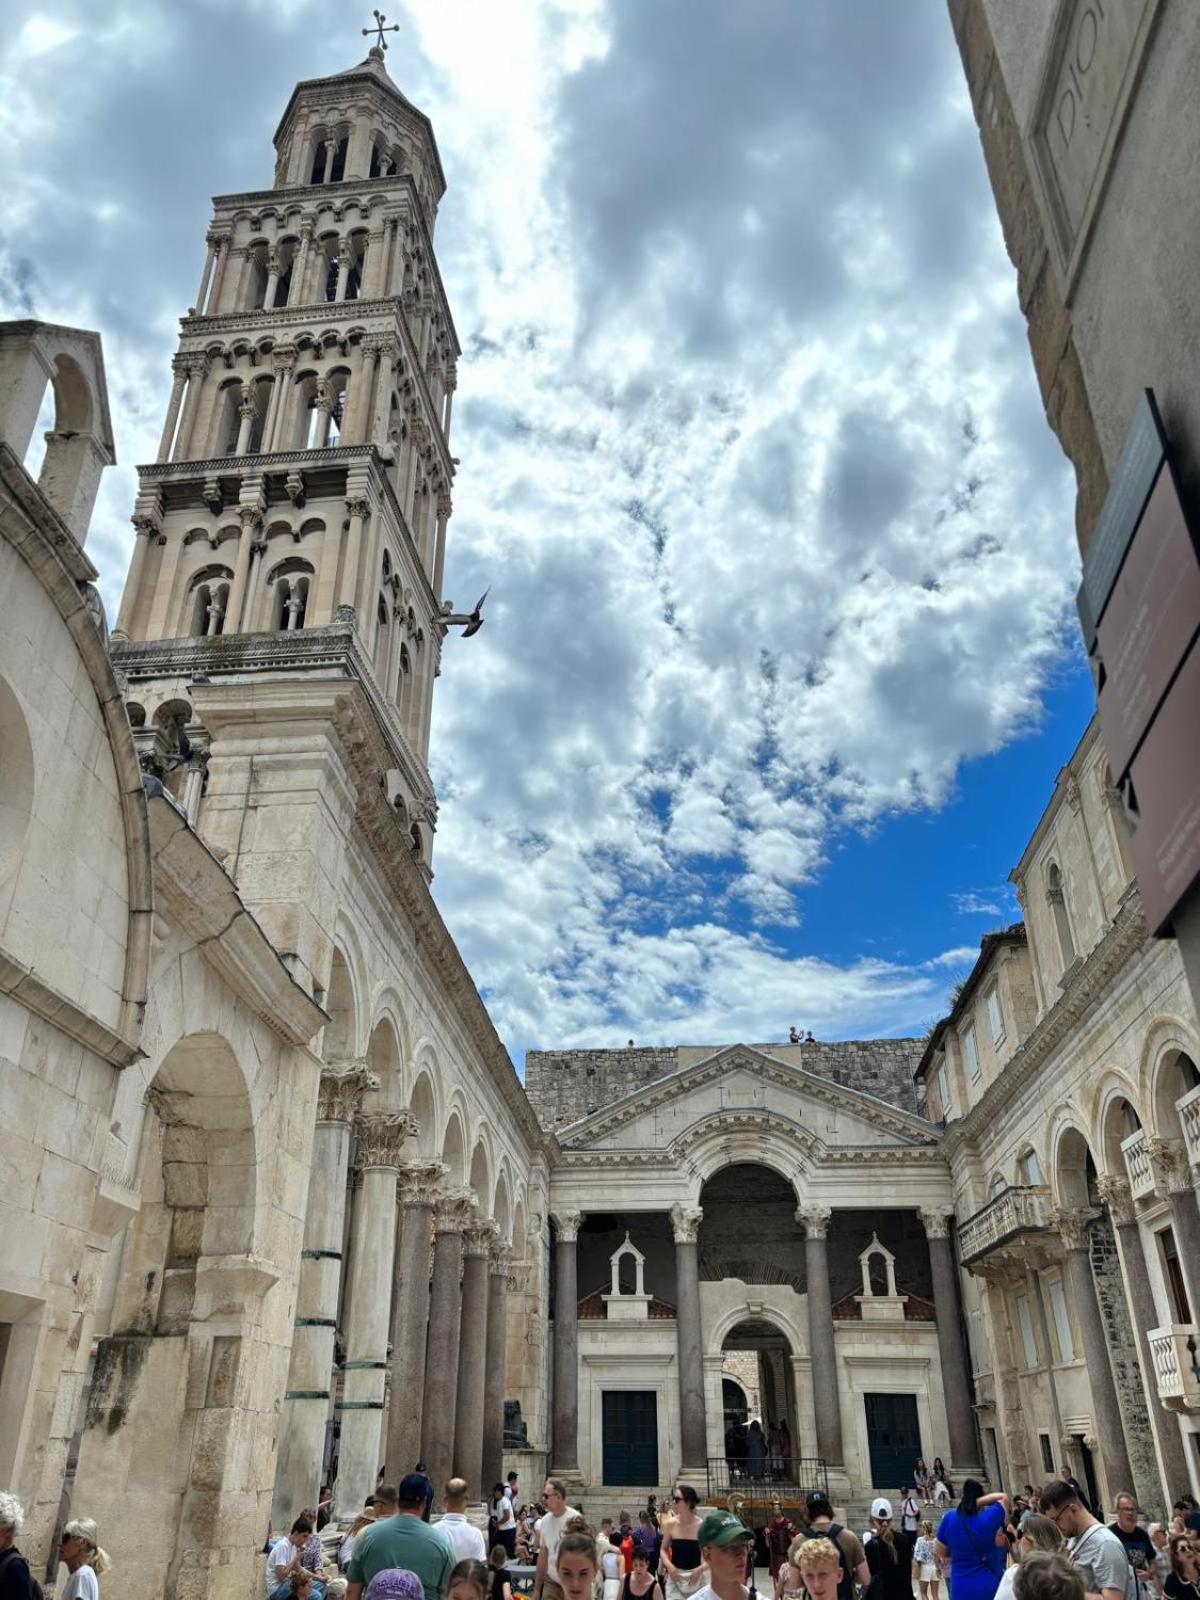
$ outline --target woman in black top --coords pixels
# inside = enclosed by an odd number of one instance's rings
[[[662,1591],[658,1581],[650,1571],[648,1552],[642,1546],[635,1544],[632,1555],[632,1571],[623,1578],[617,1600],[663,1600]]]
[[[1164,1581],[1163,1592],[1168,1600],[1200,1600],[1200,1578],[1198,1574],[1200,1563],[1192,1536],[1176,1534],[1169,1539],[1169,1552],[1171,1572]]]
[[[913,1600],[912,1561],[916,1536],[893,1528],[890,1516],[871,1515],[873,1537],[864,1545],[867,1563],[871,1573],[871,1581],[864,1593],[864,1600]]]

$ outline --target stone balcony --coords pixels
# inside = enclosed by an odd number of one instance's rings
[[[1048,1234],[1050,1230],[1050,1197],[1048,1188],[1041,1186],[1008,1186],[959,1227],[958,1235],[961,1261],[967,1266],[1004,1249],[1022,1237],[1032,1234]]]
[[[1169,1325],[1149,1331],[1148,1338],[1159,1398],[1168,1410],[1191,1413],[1200,1412],[1200,1340],[1196,1325],[1190,1323]]]
[[[1200,1162],[1200,1084],[1191,1090],[1175,1102],[1180,1119],[1189,1161],[1193,1164]]]
[[[1120,1142],[1133,1199],[1140,1199],[1154,1193],[1154,1175],[1149,1156],[1145,1131],[1140,1128]]]

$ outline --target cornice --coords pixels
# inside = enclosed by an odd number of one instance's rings
[[[72,1000],[40,979],[33,970],[0,950],[0,990],[74,1040],[118,1068],[128,1066],[146,1054],[138,1046],[84,1010]]]
[[[887,1133],[932,1144],[936,1138],[935,1126],[858,1089],[835,1084],[796,1065],[781,1061],[747,1045],[739,1044],[720,1049],[707,1059],[678,1069],[620,1099],[612,1106],[557,1131],[559,1140],[564,1145],[601,1138],[623,1127],[637,1117],[674,1099],[682,1088],[698,1089],[738,1068],[747,1069],[776,1086],[842,1109],[852,1107],[863,1119]]]
[[[201,953],[271,1030],[292,1044],[306,1045],[329,1019],[328,1014],[294,979],[276,949],[242,901],[236,886],[178,809],[160,790],[147,798],[155,885],[159,908],[201,949]]]
[[[978,1102],[963,1117],[948,1124],[942,1141],[948,1154],[953,1155],[963,1144],[970,1144],[1008,1108],[1071,1031],[1098,1005],[1116,975],[1136,951],[1150,938],[1136,885],[1129,885],[1104,936],[1078,966],[1065,991],[1008,1060],[1002,1072],[988,1086]]]
[[[113,643],[113,658],[128,682],[165,676],[203,677],[212,680],[198,698],[207,702],[202,717],[223,709],[219,702],[239,692],[227,679],[236,674],[296,671],[299,693],[328,692],[330,682],[312,679],[314,667],[341,674],[335,681],[344,691],[358,690],[372,714],[361,725],[375,728],[373,787],[378,788],[380,774],[395,765],[403,774],[411,792],[431,823],[436,821],[437,801],[425,764],[406,741],[396,709],[381,695],[354,622],[339,622],[326,627],[279,632]]]

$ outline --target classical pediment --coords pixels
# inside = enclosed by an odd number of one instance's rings
[[[635,1091],[604,1110],[558,1130],[559,1143],[568,1159],[622,1152],[634,1162],[642,1152],[654,1152],[674,1162],[684,1161],[709,1140],[720,1140],[736,1159],[752,1159],[755,1146],[767,1135],[785,1141],[800,1166],[844,1158],[847,1152],[933,1154],[938,1136],[933,1125],[866,1092],[836,1084],[799,1066],[744,1045],[733,1045]]]

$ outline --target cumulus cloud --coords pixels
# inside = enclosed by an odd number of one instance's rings
[[[508,1042],[521,1046],[620,1039],[770,1037],[793,1020],[823,1035],[899,1031],[924,1024],[944,1001],[948,961],[827,960],[805,946],[804,910],[839,834],[948,799],[962,761],[995,751],[1036,723],[1045,676],[1062,652],[1075,567],[1068,473],[1046,429],[943,0],[767,1],[741,8],[704,0],[533,0],[500,8],[443,0],[409,6],[388,64],[405,91],[433,117],[451,186],[438,223],[438,255],[463,343],[453,445],[461,458],[448,558],[448,593],[461,601],[494,582],[487,627],[470,643],[448,640],[434,718],[434,771],[442,797],[435,892]],[[271,133],[294,80],[348,66],[362,51],[353,27],[330,31],[326,8],[127,0],[101,21],[79,0],[46,12],[20,0],[0,69],[0,123],[11,149],[8,240],[0,249],[0,302],[7,313],[82,322],[104,332],[122,463],[151,457],[168,387],[175,318],[195,295],[209,194],[269,182]],[[92,544],[113,601],[126,551],[133,478],[125,465],[106,484]],[[216,81],[236,117],[215,112]]]

